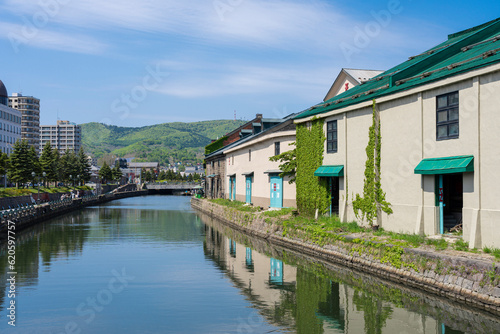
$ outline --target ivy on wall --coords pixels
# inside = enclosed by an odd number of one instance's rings
[[[363,198],[357,193],[352,203],[355,215],[358,218],[366,219],[372,226],[380,215],[380,210],[388,214],[392,214],[391,204],[385,200],[385,193],[382,189],[380,175],[381,151],[380,119],[376,107],[376,103],[373,99],[372,110],[372,124],[369,130],[369,140],[366,149],[367,159],[365,163]]]
[[[207,155],[218,150],[224,146],[224,142],[228,137],[226,136],[224,136],[222,137],[210,144],[205,147],[205,155]]]
[[[310,129],[306,123],[297,124],[296,131],[296,157],[297,161],[296,168],[296,197],[298,210],[302,215],[311,216],[315,215],[316,209],[322,214],[326,214],[329,210],[331,200],[329,190],[327,179],[314,176],[314,172],[321,166],[323,161],[324,145],[326,138],[323,129],[325,120],[312,118]]]

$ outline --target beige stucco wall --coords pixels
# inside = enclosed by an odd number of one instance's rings
[[[226,152],[226,175],[236,174],[236,200],[245,202],[246,198],[246,178],[242,173],[254,172],[252,183],[252,203],[256,206],[260,206],[266,208],[270,206],[270,179],[269,174],[264,173],[269,170],[278,170],[280,163],[269,161],[269,157],[274,156],[275,142],[280,142],[280,153],[293,149],[289,144],[295,141],[295,131],[282,131],[272,133],[252,140]],[[296,197],[295,184],[288,184],[289,178],[283,179],[283,207],[296,207]],[[229,198],[229,183],[227,180],[226,185],[226,198]],[[251,159],[249,162],[249,150],[251,150]]]
[[[391,216],[383,214],[381,220],[382,227],[396,232],[438,234],[438,210],[435,205],[435,175],[415,175],[414,169],[422,159],[466,155],[474,155],[474,173],[463,173],[463,237],[475,247],[490,246],[500,247],[500,156],[499,151],[500,105],[500,64],[413,89],[376,100],[380,112],[382,144],[381,175],[383,188],[394,212]],[[321,115],[325,118],[325,135],[327,122],[336,118],[338,126],[338,153],[326,154],[326,142],[323,165],[344,165],[344,177],[340,181],[341,219],[349,221],[356,220],[351,203],[356,194],[362,194],[366,155],[365,150],[368,140],[368,130],[371,124],[372,109],[365,101],[357,107],[348,107]],[[459,138],[437,141],[436,136],[436,96],[459,90]],[[344,216],[342,211],[344,204],[347,208]],[[348,202],[343,201],[347,194]]]

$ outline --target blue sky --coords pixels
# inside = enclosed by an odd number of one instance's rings
[[[153,0],[98,0],[2,0],[0,4],[0,77],[10,93],[16,92],[41,98],[41,124],[54,124],[58,118],[80,123],[93,121],[122,126],[141,126],[174,121],[186,122],[216,119],[232,119],[236,109],[237,118],[249,119],[262,112],[265,117],[279,117],[302,110],[322,100],[341,68],[386,69],[445,40],[447,35],[497,18],[500,12],[500,1],[475,2],[398,0],[378,1],[205,0],[201,1]]]

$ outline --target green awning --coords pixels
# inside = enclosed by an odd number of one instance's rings
[[[216,176],[215,174],[210,174],[212,175],[208,175],[207,178],[212,178]]]
[[[329,166],[322,166],[317,169],[314,173],[315,176],[322,177],[340,177],[344,176],[344,166],[342,165],[333,165]]]
[[[435,158],[423,159],[417,166],[414,171],[415,174],[433,175],[440,174],[447,174],[469,172],[474,172],[474,157],[471,155],[467,155],[465,156],[445,157],[439,158]]]

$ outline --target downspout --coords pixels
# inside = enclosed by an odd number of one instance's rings
[[[332,194],[332,177],[329,177],[329,189],[331,198],[330,199],[330,217],[332,217],[332,199],[333,201]]]
[[[439,220],[440,231],[440,235],[444,234],[444,202],[443,183],[443,175],[439,175],[439,216],[440,222]]]

